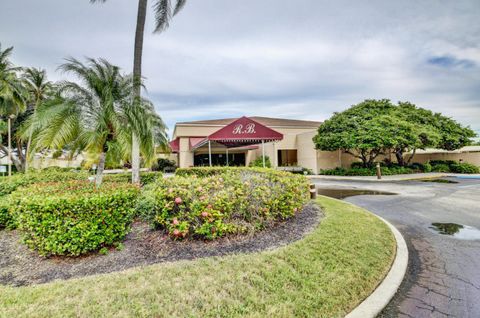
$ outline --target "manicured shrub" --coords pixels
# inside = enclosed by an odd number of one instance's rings
[[[188,237],[212,239],[230,234],[234,234],[259,229],[290,217],[302,208],[309,198],[308,180],[303,176],[267,169],[253,169],[231,168],[220,169],[208,168],[193,168],[194,172],[183,169],[179,173],[186,176],[178,176],[159,180],[153,184],[146,186],[139,201],[138,210],[154,227],[166,230],[172,237],[178,239]]]
[[[354,168],[347,169],[338,167],[334,169],[329,169],[321,170],[319,174],[325,175],[348,176],[376,176],[376,167],[365,168],[363,167],[358,167],[356,164]],[[382,175],[410,174],[420,172],[419,168],[405,167],[399,166],[397,165],[391,164],[387,166],[382,166],[381,169]]]
[[[83,181],[67,181],[69,182],[39,183],[20,189],[11,195],[9,208],[23,234],[23,240],[29,247],[35,249],[42,255],[71,255],[75,256],[107,246],[111,245],[122,240],[129,231],[129,226],[134,216],[136,200],[139,190],[136,186],[125,183],[104,183],[99,190],[91,183]]]
[[[11,177],[5,178],[0,179],[0,197],[4,196],[13,192],[20,187],[29,185],[38,182],[62,182],[72,180],[87,180],[89,175],[87,171],[77,171],[73,170],[68,172],[64,171],[56,167],[43,170],[30,171],[28,174],[16,174]]]
[[[250,162],[249,167],[263,167],[263,156],[261,156]],[[265,168],[271,168],[272,165],[271,164],[270,158],[267,156],[265,156]]]
[[[109,182],[122,182],[127,183],[131,182],[132,177],[131,173],[122,173],[118,174],[105,174],[103,178],[104,181]],[[142,172],[140,173],[141,179],[141,184],[144,185],[149,184],[155,182],[158,178],[163,178],[163,174],[160,172]]]
[[[447,164],[442,164],[438,163],[434,165],[432,165],[432,171],[435,172],[443,172],[445,173],[450,172],[450,166]]]
[[[468,174],[473,174],[480,173],[480,171],[479,167],[469,163],[456,163],[451,165],[450,164],[450,168],[451,172],[457,173]]]
[[[158,171],[163,172],[167,169],[169,169],[173,171],[176,169],[176,164],[174,161],[167,159],[163,158],[159,158],[156,163],[152,166],[152,170],[154,171]]]
[[[0,228],[11,227],[13,227],[13,218],[11,214],[10,213],[9,208],[10,206],[8,200],[4,199],[3,197],[0,201]]]

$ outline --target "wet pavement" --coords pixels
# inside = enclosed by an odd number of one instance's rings
[[[480,317],[480,240],[476,233],[480,226],[480,179],[466,179],[452,178],[456,183],[409,181],[376,183],[370,182],[314,180],[318,188],[326,188],[368,190],[397,193],[397,195],[358,195],[345,198],[344,200],[365,208],[383,217],[396,226],[403,235],[408,245],[410,256],[407,274],[398,292],[379,317],[413,317],[418,318],[429,317]],[[458,234],[467,231],[467,235]]]

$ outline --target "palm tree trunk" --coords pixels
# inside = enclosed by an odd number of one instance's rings
[[[105,167],[106,153],[104,152],[103,151],[100,155],[97,171],[96,179],[95,183],[97,188],[100,187],[101,183],[102,183],[104,167]]]
[[[33,130],[31,130],[29,134],[29,137],[27,142],[25,158],[25,173],[28,174],[29,167],[30,153],[31,143],[33,135]]]
[[[144,31],[145,25],[147,6],[147,0],[139,0],[138,7],[136,31],[135,35],[134,56],[133,77],[134,75],[134,102],[140,101],[141,93],[142,60]],[[138,184],[140,183],[140,152],[139,141],[135,133],[133,133],[132,138],[132,182]]]

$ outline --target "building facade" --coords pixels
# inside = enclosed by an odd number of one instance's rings
[[[262,157],[263,152],[268,157],[275,168],[286,167],[301,167],[309,169],[318,174],[322,169],[330,169],[338,167],[348,167],[357,160],[353,157],[340,151],[317,151],[312,140],[322,122],[263,117],[243,117],[241,118],[233,118],[183,122],[177,123],[174,128],[173,139],[170,144],[173,152],[172,157],[180,168],[212,165],[247,166],[254,160]],[[468,162],[480,166],[480,146],[472,146],[453,151],[446,151],[434,149],[418,150],[413,162],[425,162],[438,159]],[[272,140],[270,130],[278,133],[282,137]],[[259,136],[252,134],[265,129],[265,135]],[[251,137],[248,133],[249,129],[252,133]],[[221,135],[223,139],[219,139],[217,135]],[[250,128],[245,127],[250,124]]]

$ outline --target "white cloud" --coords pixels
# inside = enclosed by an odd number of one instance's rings
[[[389,98],[393,100],[408,100],[424,107],[443,112],[480,131],[480,25],[477,20],[480,15],[478,0],[460,0],[439,3],[435,0],[415,1],[387,1],[377,0],[368,2],[303,0],[249,0],[239,1],[191,0],[164,34],[152,34],[152,15],[148,16],[145,39],[143,71],[147,80],[148,94],[170,127],[177,121],[240,115],[259,115],[321,120],[328,118],[333,111],[339,111],[366,98]],[[53,79],[64,78],[63,74],[53,73],[64,57],[71,56],[105,57],[129,71],[131,70],[136,3],[130,0],[111,0],[102,5],[90,5],[89,1],[31,0],[2,0],[0,15],[0,43],[15,46],[14,61],[21,64],[46,67]],[[443,67],[427,62],[432,58],[445,56],[472,62],[473,67]],[[29,9],[23,8],[28,1]]]

